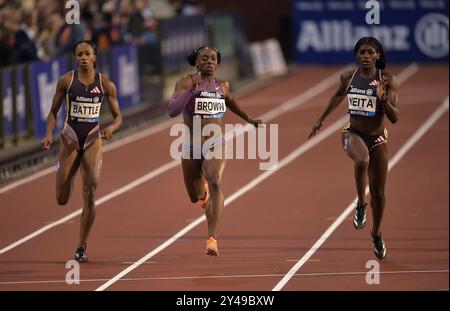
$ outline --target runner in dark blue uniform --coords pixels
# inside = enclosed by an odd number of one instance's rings
[[[63,205],[67,204],[73,188],[74,177],[79,167],[81,172],[83,185],[83,199],[84,203],[80,221],[80,231],[79,242],[75,254],[75,259],[80,262],[84,262],[88,260],[86,253],[86,242],[95,218],[95,192],[99,181],[102,159],[102,149],[101,138],[109,140],[114,132],[121,126],[122,119],[116,94],[115,84],[95,70],[96,46],[90,41],[80,41],[73,48],[78,66],[78,70],[72,71],[62,76],[58,81],[56,91],[47,120],[47,133],[41,144],[44,149],[49,149],[53,140],[53,132],[56,122],[56,117],[65,97],[67,116],[60,138],[60,148],[56,176],[56,196],[58,204]],[[114,118],[112,123],[101,133],[99,126],[99,115],[105,95],[107,97],[110,110]]]
[[[373,226],[371,231],[375,255],[380,259],[384,259],[386,255],[386,247],[380,231],[385,203],[385,185],[388,168],[388,149],[387,145],[388,133],[385,127],[385,115],[392,124],[397,122],[399,117],[398,92],[398,83],[396,77],[384,70],[385,66],[385,56],[383,47],[377,39],[372,37],[363,37],[355,45],[354,52],[358,65],[357,69],[346,72],[341,75],[339,88],[331,98],[323,113],[313,126],[310,137],[316,134],[322,126],[325,119],[342,101],[347,94],[348,98],[348,110],[350,117],[349,123],[345,125],[342,131],[342,141],[343,147],[348,156],[354,161],[354,171],[358,198],[353,224],[356,229],[361,229],[365,226],[367,203],[365,193],[368,175],[370,194],[370,200],[373,217]]]

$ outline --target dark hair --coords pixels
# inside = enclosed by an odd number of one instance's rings
[[[82,41],[78,41],[73,47],[73,53],[75,56],[77,46],[84,43],[90,45],[94,51],[94,54],[97,55],[97,47],[94,42],[93,42],[89,40],[80,40]]]
[[[188,62],[191,66],[195,66],[196,64],[196,60],[199,53],[203,50],[209,48],[214,50],[217,54],[217,60],[219,65],[221,61],[221,54],[216,48],[207,46],[203,46],[196,49],[194,49],[190,55],[186,57],[186,58]]]
[[[84,43],[90,45],[92,48],[94,52],[94,55],[97,55],[97,47],[95,43],[89,40],[81,40],[76,43],[73,48],[73,55],[77,56],[76,55],[76,50],[77,46]],[[94,64],[93,65],[95,70],[96,66],[96,62],[94,60]]]
[[[360,47],[364,44],[370,45],[374,47],[376,51],[380,54],[380,58],[377,60],[375,64],[376,68],[380,69],[384,69],[386,65],[386,62],[384,49],[380,41],[374,37],[368,37],[363,37],[359,39],[354,48],[354,54],[356,55]]]

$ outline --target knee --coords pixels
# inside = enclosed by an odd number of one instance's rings
[[[56,200],[58,204],[59,205],[63,206],[67,204],[69,200],[69,194],[65,193],[62,191],[58,189],[56,191]]]
[[[367,170],[369,166],[369,158],[367,157],[368,158],[358,159],[355,161],[355,165],[358,170]]]
[[[95,197],[96,189],[96,185],[88,185],[83,187],[83,195],[85,199],[90,201],[94,201]]]
[[[204,198],[199,195],[192,195],[190,194],[189,196],[191,203],[196,203],[200,200]]]
[[[67,204],[69,200],[68,196],[64,196],[59,194],[59,195],[56,196],[57,203],[62,206],[67,205]]]
[[[216,177],[209,180],[208,181],[208,185],[210,190],[213,191],[217,192],[221,190],[222,184],[221,179]]]
[[[374,199],[379,200],[377,201],[385,200],[385,196],[384,189],[382,188],[371,188],[370,190],[371,198]]]

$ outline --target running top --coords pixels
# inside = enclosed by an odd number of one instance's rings
[[[380,103],[378,99],[376,94],[377,86],[381,79],[381,70],[378,68],[374,79],[365,79],[360,76],[360,69],[358,68],[354,72],[348,87],[347,89],[349,109],[349,115],[357,115],[371,117],[384,113],[384,105]]]
[[[194,95],[186,106],[184,111],[184,115],[190,117],[199,117],[204,119],[209,118],[223,118],[226,110],[226,106],[224,92],[219,80],[214,77],[214,82],[210,84],[205,81],[201,80],[195,90]]]

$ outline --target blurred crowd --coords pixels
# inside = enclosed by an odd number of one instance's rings
[[[201,0],[79,0],[80,12],[80,24],[67,24],[66,15],[71,18],[70,10],[65,7],[71,1],[57,0],[0,0],[0,67],[39,60],[47,60],[62,54],[71,52],[74,44],[80,40],[93,40],[97,45],[99,50],[106,49],[118,44],[130,43],[152,47],[156,48],[158,41],[158,19],[163,18],[169,18],[181,15],[195,15],[205,13]]]

